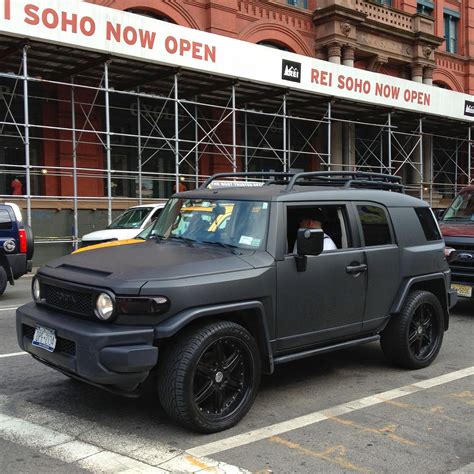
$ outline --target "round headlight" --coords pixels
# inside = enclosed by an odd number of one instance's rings
[[[37,277],[34,277],[33,281],[32,282],[32,295],[35,302],[36,302],[40,301],[41,297],[40,285],[39,281]]]
[[[101,293],[98,297],[96,301],[96,316],[100,319],[105,321],[110,319],[114,312],[114,302],[112,298],[106,293]]]

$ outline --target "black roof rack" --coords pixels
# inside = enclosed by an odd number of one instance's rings
[[[286,185],[285,191],[292,191],[295,185],[312,186],[327,186],[334,187],[374,189],[396,191],[404,193],[401,177],[380,173],[362,172],[340,171],[320,171],[316,172],[302,172],[298,173],[286,172],[253,172],[219,173],[208,178],[200,188],[206,188],[215,180],[223,178],[268,178],[264,184],[281,184]]]
[[[401,178],[402,177],[379,173],[342,171],[325,172],[302,172],[293,175],[286,188],[286,191],[292,191],[296,184],[324,186],[339,186],[347,188],[365,188],[396,191],[404,193],[404,189]]]
[[[235,173],[221,173],[215,174],[211,176],[202,184],[201,188],[206,188],[215,180],[225,178],[277,178],[272,180],[272,184],[286,184],[290,181],[288,180],[295,175],[295,173],[275,172],[237,172]]]

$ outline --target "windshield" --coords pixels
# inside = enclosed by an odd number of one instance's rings
[[[116,218],[107,228],[110,229],[124,229],[131,228],[129,229],[140,228],[150,211],[154,208],[148,207],[143,208],[133,208],[128,210]]]
[[[445,213],[443,217],[443,221],[453,220],[466,221],[474,221],[474,192],[469,193],[463,193],[457,196]]]
[[[264,247],[267,227],[269,207],[268,202],[216,200],[190,199],[181,199],[175,198],[170,200],[157,221],[145,237],[143,231],[140,237],[147,238],[153,236],[171,240],[184,240],[189,243],[194,242],[200,243],[215,244],[239,248],[256,250]]]

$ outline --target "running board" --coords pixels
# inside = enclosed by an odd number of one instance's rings
[[[329,346],[322,347],[300,352],[277,357],[275,357],[273,361],[275,365],[289,362],[308,357],[334,351],[351,347],[371,342],[380,341],[380,335],[372,336],[340,343]]]

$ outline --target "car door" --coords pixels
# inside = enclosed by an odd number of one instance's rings
[[[382,205],[371,202],[353,202],[355,214],[356,213],[367,265],[367,296],[363,327],[364,331],[374,330],[382,324],[384,319],[388,316],[400,284],[400,255],[393,228],[387,209]]]
[[[282,260],[277,261],[277,308],[276,315],[277,351],[296,348],[355,334],[361,331],[363,318],[367,285],[367,275],[364,270],[366,263],[365,254],[359,243],[358,231],[353,210],[346,204],[322,204],[317,207],[331,217],[332,237],[338,249],[326,251],[317,256],[307,256],[306,271],[298,272],[296,266],[295,255],[288,251]],[[310,207],[304,205],[296,206],[287,206],[287,215],[288,248],[293,249],[295,220],[291,215],[316,205],[312,203]]]

